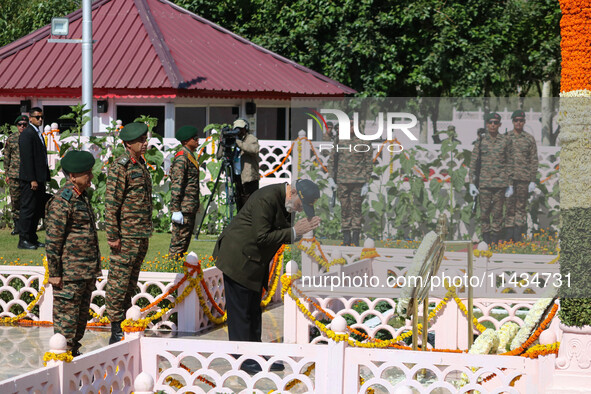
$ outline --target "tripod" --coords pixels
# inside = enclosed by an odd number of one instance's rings
[[[232,157],[236,154],[235,150],[229,155],[224,155],[222,159],[222,165],[218,174],[213,188],[207,203],[197,231],[195,236],[195,240],[198,240],[199,235],[210,205],[213,198],[217,191],[222,174],[225,174],[225,187],[229,220],[231,221],[234,215],[234,207],[236,203],[237,193],[241,191],[241,183],[237,184],[234,172],[233,161]]]

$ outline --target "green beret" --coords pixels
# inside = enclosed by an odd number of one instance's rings
[[[135,122],[125,125],[119,134],[119,138],[124,141],[131,141],[136,139],[147,133],[149,127],[145,123]]]
[[[512,119],[519,117],[525,118],[525,112],[522,110],[516,110],[512,113],[511,118]]]
[[[71,150],[62,158],[61,163],[62,167],[66,172],[71,173],[82,173],[90,170],[94,167],[95,159],[91,153],[86,151]]]
[[[485,115],[484,119],[487,123],[490,120],[501,120],[501,116],[498,113],[494,112]]]
[[[183,126],[177,130],[175,134],[175,138],[181,142],[185,141],[196,136],[198,134],[198,130],[196,127],[192,126]]]
[[[24,121],[29,122],[29,120],[28,116],[24,115],[19,115],[14,122],[16,124],[21,121]]]

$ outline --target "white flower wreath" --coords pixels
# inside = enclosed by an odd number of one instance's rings
[[[438,241],[439,237],[435,232],[432,231],[427,233],[416,252],[413,258],[413,261],[406,274],[406,279],[420,277],[422,272],[424,273],[430,268],[424,265],[429,264],[428,258],[434,244]],[[414,287],[408,285],[402,288],[401,296],[398,300],[396,311],[399,316],[408,317],[408,310]],[[414,283],[414,281],[408,280],[404,283]],[[428,284],[424,283],[422,284],[425,286]]]
[[[497,349],[497,353],[500,354],[510,350],[508,347],[516,335],[520,328],[518,324],[514,322],[508,322],[503,324],[501,328],[497,332],[499,340],[499,344]]]
[[[554,300],[557,290],[554,286],[550,286],[543,296],[543,298],[538,299],[532,307],[525,318],[523,326],[520,329],[511,343],[510,349],[513,350],[521,346],[528,339],[535,328],[540,322],[548,308]]]

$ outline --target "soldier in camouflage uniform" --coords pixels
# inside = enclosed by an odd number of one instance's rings
[[[504,200],[513,194],[513,188],[512,184],[514,168],[511,139],[507,136],[498,133],[501,117],[496,113],[491,113],[485,116],[487,132],[482,134],[476,142],[472,154],[470,166],[470,183],[469,188],[470,194],[474,197],[480,194],[481,228],[484,240],[487,244],[496,243],[502,238],[503,222],[503,208]]]
[[[27,127],[29,119],[27,115],[21,115],[16,118],[15,123],[19,132],[11,134],[7,141],[3,151],[4,157],[4,166],[6,177],[6,181],[9,187],[12,211],[12,215],[14,226],[11,235],[15,235],[18,233],[16,229],[20,214],[20,201],[21,197],[19,176],[20,166],[20,161],[19,138],[21,132]]]
[[[534,191],[536,187],[536,181],[538,169],[538,159],[536,142],[532,135],[524,131],[525,117],[524,111],[520,110],[515,110],[511,116],[514,127],[508,134],[512,142],[515,170],[513,178],[513,186],[515,194],[506,200],[505,225],[505,240],[510,241],[518,242],[522,239],[522,235],[527,231],[527,214],[526,210],[528,195]]]
[[[110,340],[110,344],[120,341],[123,336],[121,325],[127,311],[131,306],[131,299],[135,292],[141,266],[148,249],[149,239],[152,233],[152,181],[142,156],[147,150],[147,126],[143,123],[132,123],[125,126],[119,133],[127,151],[111,164],[107,178],[106,195],[105,219],[107,240],[111,250],[110,267],[106,289],[106,310],[111,322],[112,334]]]
[[[80,355],[80,341],[84,334],[90,316],[89,309],[92,293],[95,289],[95,282],[100,273],[100,254],[95,223],[95,215],[86,192],[93,177],[92,170],[95,160],[90,152],[78,151],[69,151],[61,161],[62,168],[66,174],[67,182],[48,203],[46,217],[46,249],[50,283],[54,290],[53,314],[54,332],[62,334],[67,339],[67,346],[74,356]]]
[[[334,192],[335,188],[341,205],[341,227],[343,235],[343,244],[358,246],[362,223],[362,204],[363,198],[368,191],[369,182],[373,169],[373,153],[370,142],[361,140],[354,135],[353,126],[351,126],[351,140],[340,140],[331,152],[328,164],[329,186]],[[354,150],[357,145],[359,151]],[[335,155],[337,159],[335,164]]]
[[[171,186],[171,196],[170,209],[172,213],[172,237],[169,252],[171,258],[181,258],[187,252],[190,242],[195,223],[195,219],[199,206],[199,165],[194,153],[198,146],[197,128],[192,126],[183,126],[177,131],[175,137],[181,142],[182,147],[176,155],[172,164],[170,172]]]

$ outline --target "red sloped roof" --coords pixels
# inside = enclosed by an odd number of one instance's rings
[[[350,88],[252,43],[209,21],[187,11],[165,0],[98,0],[92,6],[94,50],[93,59],[94,97],[123,96],[170,96],[264,97],[275,98],[287,98],[295,96],[341,96],[356,92]],[[27,96],[52,96],[79,97],[81,92],[81,44],[47,43],[51,31],[48,25],[0,49],[0,95]],[[70,21],[70,35],[66,38],[80,38],[82,34],[82,12],[78,10],[68,16]]]

